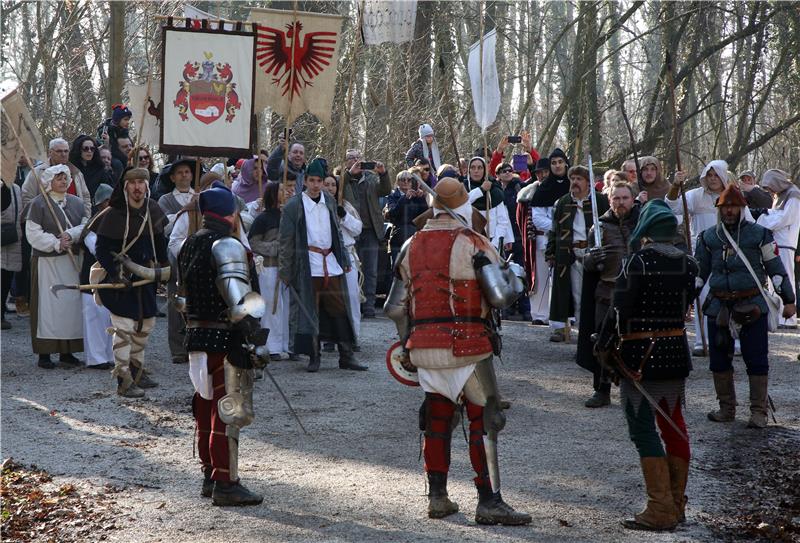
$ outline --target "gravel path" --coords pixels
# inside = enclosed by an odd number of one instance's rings
[[[88,370],[39,370],[30,351],[26,320],[10,317],[14,328],[2,335],[2,457],[49,471],[58,483],[70,483],[97,500],[113,500],[119,512],[112,529],[98,526],[92,540],[136,542],[227,541],[587,541],[630,542],[643,540],[643,534],[623,530],[617,520],[640,509],[644,496],[636,451],[627,436],[617,390],[612,391],[612,408],[591,410],[581,407],[591,388],[591,377],[572,362],[575,346],[549,343],[547,329],[516,322],[504,323],[504,357],[497,369],[502,392],[512,403],[506,428],[500,436],[503,495],[510,504],[533,515],[533,524],[523,528],[477,526],[473,515],[476,502],[466,445],[459,429],[454,434],[449,493],[461,506],[461,512],[440,522],[426,519],[425,483],[419,453],[417,414],[422,392],[399,384],[390,377],[383,362],[387,344],[394,339],[393,325],[385,317],[364,322],[360,360],[371,364],[368,373],[340,371],[334,355],[324,354],[322,370],[314,375],[304,373],[304,362],[277,362],[269,366],[312,435],[303,435],[269,380],[258,381],[255,398],[257,420],[241,434],[240,474],[244,483],[266,496],[261,507],[217,509],[199,495],[201,476],[193,451],[193,421],[190,410],[191,387],[185,366],[171,365],[166,347],[166,320],[160,318],[146,358],[160,387],[149,392],[147,401],[117,398],[108,372]],[[689,486],[688,523],[672,533],[647,536],[648,541],[719,541],[716,530],[726,504],[741,488],[758,481],[731,481],[715,467],[717,452],[746,445],[778,431],[795,453],[800,445],[800,376],[797,370],[798,332],[782,332],[771,335],[771,393],[777,406],[780,426],[761,432],[745,429],[747,388],[742,361],[736,359],[740,409],[736,424],[720,425],[707,422],[705,414],[715,404],[707,359],[699,359],[687,385],[687,423],[694,444]]]

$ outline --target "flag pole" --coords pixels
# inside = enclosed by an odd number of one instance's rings
[[[279,203],[285,203],[286,197],[286,186],[288,182],[288,174],[289,162],[288,158],[290,145],[289,138],[289,120],[292,116],[295,76],[295,51],[298,33],[295,29],[297,24],[297,0],[293,0],[293,6],[292,25],[293,33],[291,49],[291,56],[289,64],[290,68],[289,91],[289,105],[286,125],[284,129],[284,155],[282,179],[279,194]],[[263,191],[259,182],[259,190],[262,200],[262,207],[264,206],[263,197]],[[263,169],[259,152],[259,167]],[[263,170],[261,175],[263,176]]]
[[[480,24],[479,31],[480,35],[479,46],[479,66],[480,88],[481,100],[482,106],[481,110],[485,117],[485,110],[486,104],[484,86],[484,66],[483,66],[485,15],[485,1],[481,0],[479,5],[480,13]],[[484,167],[484,174],[485,180],[488,180],[490,174],[488,170],[489,161],[488,156],[488,143],[486,129],[482,124],[482,120],[480,119],[483,143]],[[486,217],[486,226],[485,230],[487,235],[491,241],[490,226],[491,189],[485,193]],[[470,176],[468,171],[467,176]]]
[[[59,236],[63,235],[64,231],[53,207],[51,199],[45,190],[44,186],[22,142],[11,118],[4,108],[3,113],[6,117],[9,126],[22,152],[34,178],[37,182],[41,194],[59,232]],[[80,267],[77,262],[76,257],[68,247],[66,251],[76,271],[80,274]],[[66,214],[63,215],[66,219]]]
[[[342,205],[344,195],[345,187],[344,183],[347,159],[346,154],[349,145],[350,127],[350,123],[352,111],[352,101],[354,89],[355,76],[360,50],[361,41],[360,40],[364,6],[365,2],[362,0],[358,8],[357,23],[354,35],[354,42],[348,86],[347,95],[347,107],[345,112],[344,135],[344,153],[345,157],[342,166],[340,187],[337,193],[338,204]]]

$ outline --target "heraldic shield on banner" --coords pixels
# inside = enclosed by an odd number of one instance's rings
[[[163,96],[160,152],[210,156],[251,150],[254,134],[255,33],[238,31],[164,27],[163,34],[162,98]]]

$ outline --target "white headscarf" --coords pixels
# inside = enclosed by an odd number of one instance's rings
[[[51,166],[43,171],[41,175],[41,181],[44,188],[47,193],[52,192],[52,182],[56,175],[62,173],[66,174],[67,180],[67,190],[73,181],[69,167],[63,164]]]
[[[726,161],[722,160],[713,160],[706,165],[701,174],[699,180],[701,185],[704,189],[707,188],[706,177],[709,171],[713,168],[717,175],[720,179],[724,188],[727,187],[729,181],[728,170],[728,165]]]
[[[435,137],[432,142],[429,150],[427,142],[425,139],[426,136],[434,136],[434,131],[430,124],[423,124],[419,127],[418,132],[423,149],[424,156],[427,160],[432,157],[433,161],[430,168],[435,172],[442,164],[437,143]]]
[[[794,198],[800,198],[800,189],[789,180],[789,174],[779,169],[769,169],[762,175],[761,186],[770,190],[779,196],[773,202],[773,209],[779,210],[784,208],[789,199]]]

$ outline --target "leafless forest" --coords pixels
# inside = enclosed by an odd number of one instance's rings
[[[468,46],[478,40],[481,29],[498,29],[497,63],[503,100],[500,114],[485,136],[492,148],[501,135],[530,130],[536,147],[545,151],[559,145],[575,158],[591,151],[597,164],[615,166],[636,147],[637,153],[658,155],[670,170],[677,161],[674,134],[678,135],[682,163],[692,171],[712,158],[725,158],[733,169],[781,167],[796,177],[800,169],[800,4],[796,2],[678,2],[656,1],[509,2],[419,1],[414,42],[356,48],[358,2],[321,1],[223,2],[196,1],[193,6],[225,19],[247,20],[250,6],[346,14],[332,125],[326,127],[307,114],[294,123],[294,136],[308,144],[310,155],[342,156],[347,91],[352,63],[357,62],[349,139],[364,148],[369,156],[398,167],[421,122],[430,122],[436,129],[445,161],[469,155],[485,140],[475,124],[466,69]],[[23,95],[45,138],[92,133],[114,102],[125,101],[124,84],[159,77],[160,38],[158,14],[182,16],[183,1],[12,1],[2,0],[2,78],[20,82]],[[284,126],[281,117],[263,114],[258,138],[262,147],[270,146],[270,135]],[[632,134],[625,128],[623,109],[631,121]],[[665,60],[669,52],[673,58],[671,78]],[[673,111],[670,98],[673,84],[677,104]]]

